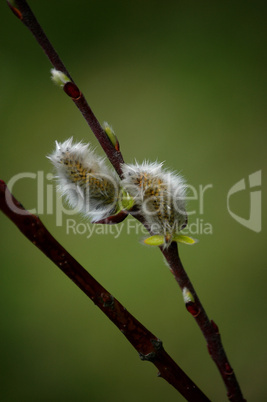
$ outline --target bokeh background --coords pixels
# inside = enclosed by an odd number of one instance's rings
[[[257,171],[262,170],[262,191],[265,187],[266,165],[266,36],[264,31],[266,20],[266,3],[262,1],[191,1],[70,1],[46,2],[38,0],[30,3],[37,17],[100,121],[106,120],[114,126],[126,162],[143,159],[166,161],[165,165],[182,173],[194,188],[211,184],[204,197],[204,212],[199,211],[199,201],[189,201],[189,208],[197,210],[190,222],[200,221],[212,225],[212,234],[197,233],[198,243],[195,247],[180,246],[181,258],[208,314],[219,326],[225,348],[246,398],[252,401],[267,400],[266,371],[266,238],[265,193],[262,193],[262,231],[257,233],[241,225],[230,216],[226,206],[227,193],[235,183]],[[139,402],[183,401],[182,397],[163,380],[157,378],[155,366],[141,361],[135,351],[123,336],[92,302],[37,249],[29,242],[5,216],[1,214],[1,293],[1,401],[48,401]],[[74,257],[145,325],[162,340],[167,351],[214,402],[227,401],[224,386],[214,364],[208,355],[203,337],[191,316],[186,312],[179,289],[158,251],[140,244],[142,233],[124,226],[118,239],[111,234],[92,236],[66,233],[66,216],[61,227],[56,227],[55,190],[53,214],[48,214],[46,200],[40,217],[51,232]],[[1,132],[0,165],[1,178],[7,182],[20,172],[51,172],[52,168],[45,156],[52,151],[56,139],[62,141],[70,137],[91,142],[96,147],[97,142],[79,112],[67,96],[50,82],[50,64],[32,36],[1,0],[0,9],[0,74],[1,78],[0,117]],[[27,209],[35,208],[37,204],[37,182],[32,179],[23,179],[14,184],[13,193]],[[230,209],[242,217],[249,218],[249,189],[232,196]],[[45,180],[45,200],[50,182]],[[75,216],[77,223],[85,221]]]

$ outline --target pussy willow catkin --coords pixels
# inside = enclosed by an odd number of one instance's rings
[[[165,243],[164,246],[168,247],[174,237],[187,223],[187,218],[185,206],[185,201],[186,185],[184,180],[180,175],[164,170],[161,163],[153,163],[145,162],[140,165],[138,163],[130,165],[124,164],[122,168],[124,176],[122,184],[125,189],[134,199],[141,212],[152,231],[155,234],[164,236]]]
[[[48,156],[56,169],[58,185],[58,190],[67,200],[70,206],[89,218],[94,222],[105,218],[115,213],[117,210],[118,199],[120,190],[120,183],[115,171],[109,170],[105,164],[105,159],[97,156],[91,148],[89,144],[77,143],[73,143],[73,137],[62,143],[56,142],[56,148],[54,152]]]

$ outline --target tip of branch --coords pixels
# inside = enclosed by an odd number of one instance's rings
[[[22,13],[20,11],[16,6],[16,2],[13,0],[7,0],[7,3],[9,7],[15,16],[21,20],[23,19]]]

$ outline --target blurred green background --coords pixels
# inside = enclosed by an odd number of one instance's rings
[[[262,212],[262,231],[257,233],[239,224],[227,211],[227,193],[235,183],[255,172],[262,170],[262,191],[265,186],[266,158],[266,36],[264,30],[266,22],[266,3],[262,1],[187,2],[183,1],[70,1],[46,2],[38,0],[30,3],[34,12],[100,121],[108,120],[116,131],[125,160],[129,162],[146,159],[164,161],[166,166],[181,172],[195,189],[211,184],[204,197],[204,210],[200,212],[198,200],[189,202],[189,209],[197,212],[190,217],[190,222],[210,223],[213,234],[195,233],[200,242],[194,247],[180,246],[181,258],[209,316],[218,324],[228,356],[247,400],[262,401],[267,399],[265,374],[267,328],[265,315],[266,301],[266,216]],[[142,362],[132,347],[94,304],[37,249],[29,242],[2,213],[0,217],[1,233],[1,401],[90,401],[139,402],[183,401],[182,397],[162,379],[158,379],[154,365]],[[56,227],[56,212],[49,214],[44,200],[44,212],[39,215],[49,230],[75,258],[147,327],[162,340],[167,351],[212,400],[218,402],[227,400],[225,389],[215,366],[208,355],[203,337],[191,316],[186,312],[179,289],[158,251],[140,244],[143,234],[124,224],[121,235],[116,239],[112,234],[96,235],[88,239],[86,235],[66,233],[66,217],[61,227]],[[18,173],[43,171],[45,175],[53,170],[45,155],[52,151],[56,139],[62,141],[72,136],[76,139],[98,144],[79,112],[67,96],[50,82],[50,64],[32,36],[1,0],[0,9],[0,74],[1,78],[0,117],[1,130],[0,165],[1,178],[7,182]],[[23,179],[14,184],[13,193],[27,209],[35,208],[37,204],[37,181],[32,179]],[[249,189],[231,197],[231,211],[242,217],[249,218]],[[45,200],[52,181],[45,180]],[[85,220],[75,215],[78,224]],[[262,205],[266,204],[263,192]]]

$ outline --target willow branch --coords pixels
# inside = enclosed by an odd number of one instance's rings
[[[114,147],[85,99],[84,95],[79,90],[67,69],[41,27],[26,1],[22,0],[10,1],[6,1],[13,12],[30,31],[44,51],[54,68],[62,72],[69,77],[73,85],[74,86],[67,86],[67,95],[70,96],[77,107],[80,111],[96,137],[110,161],[121,178],[122,173],[121,168],[121,164],[124,163],[123,158],[120,151]]]
[[[193,301],[186,303],[187,310],[193,315],[197,323],[207,342],[208,349],[210,354],[218,368],[227,390],[228,399],[234,402],[240,402],[244,401],[238,382],[224,350],[217,325],[209,319],[198,297],[194,288],[183,267],[179,257],[177,245],[173,242],[167,250],[160,249],[164,256],[176,280],[183,291],[186,289],[193,295]],[[64,88],[65,91],[72,99],[85,118],[119,176],[122,177],[121,165],[123,162],[123,158],[119,150],[115,148],[112,144],[96,118],[83,95],[70,76],[70,75],[43,31],[25,0],[15,0],[16,7],[12,6],[8,3],[15,15],[24,23],[34,36],[47,55],[53,66],[68,76],[71,80],[71,84],[68,88]],[[141,222],[149,229],[140,215],[136,213],[132,215]]]
[[[199,401],[208,402],[209,400],[203,393],[167,353],[164,349],[161,341],[147,329],[132,315],[128,312],[124,306],[116,299],[79,264],[57,241],[49,232],[38,217],[25,210],[23,206],[17,201],[7,188],[5,183],[0,180],[0,208],[4,213],[33,244],[37,247],[94,302],[97,307],[111,320],[137,351],[141,359],[149,361],[155,365],[159,371],[158,375],[162,377],[181,393],[188,401]]]
[[[209,319],[191,282],[183,266],[179,256],[177,244],[173,242],[167,251],[162,250],[162,251],[175,278],[182,290],[187,289],[191,293],[193,297],[191,302],[186,303],[187,310],[191,313],[199,327],[206,340],[208,351],[217,366],[226,387],[228,399],[232,402],[236,402],[245,401],[242,395],[242,393],[236,377],[227,357],[226,353],[222,344],[221,337],[218,327],[213,320],[209,320]]]

